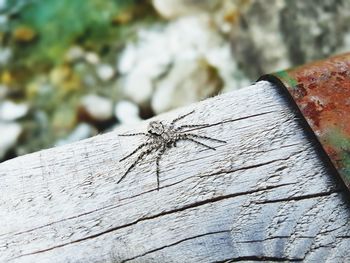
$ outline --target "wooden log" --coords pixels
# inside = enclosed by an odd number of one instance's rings
[[[227,141],[226,144],[210,143],[218,148],[215,152],[190,142],[180,142],[164,154],[160,162],[160,191],[156,188],[155,155],[150,155],[132,170],[120,184],[116,183],[131,163],[132,158],[120,163],[120,159],[141,143],[143,137],[117,137],[118,133],[130,131],[144,131],[148,121],[134,126],[122,127],[112,132],[68,145],[34,153],[5,162],[0,165],[0,262],[211,262],[266,261],[343,262],[350,261],[350,216],[349,195],[323,158],[315,142],[305,131],[303,124],[278,88],[268,82],[262,81],[244,89],[221,95],[187,107],[157,117],[156,119],[170,120],[193,109],[195,113],[182,120],[182,123],[211,123],[209,127],[194,129],[193,133],[210,136]]]

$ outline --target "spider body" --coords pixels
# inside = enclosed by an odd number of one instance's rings
[[[136,158],[126,171],[123,176],[119,179],[117,183],[120,183],[126,176],[135,166],[139,161],[143,159],[146,155],[152,152],[157,152],[156,163],[157,184],[157,188],[159,191],[159,162],[161,157],[165,152],[168,148],[175,147],[177,142],[181,140],[185,140],[190,141],[199,145],[207,148],[212,150],[216,150],[215,148],[204,143],[197,139],[212,141],[222,143],[227,143],[224,141],[213,138],[188,132],[185,128],[201,128],[209,126],[209,124],[185,125],[176,126],[175,124],[182,119],[189,115],[195,111],[190,112],[180,116],[173,120],[169,123],[165,123],[161,121],[151,121],[148,125],[147,129],[147,133],[141,132],[142,133],[119,134],[119,136],[144,136],[147,138],[144,143],[140,144],[136,149],[121,159],[119,161],[123,161],[126,159],[139,152],[138,156]]]
[[[153,121],[149,123],[148,128],[148,132],[151,136],[149,137],[160,143],[164,143],[168,145],[169,147],[174,141],[174,137],[173,135],[174,133],[169,126],[159,121]]]

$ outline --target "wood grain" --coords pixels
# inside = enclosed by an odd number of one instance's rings
[[[184,119],[182,123],[212,123],[209,127],[193,130],[192,132],[226,140],[227,144],[210,143],[218,148],[215,152],[189,142],[182,142],[165,153],[160,162],[160,191],[156,190],[155,155],[149,156],[132,170],[121,184],[115,184],[128,166],[119,159],[142,142],[142,137],[118,137],[117,133],[144,131],[147,121],[135,126],[121,127],[115,131],[72,144],[42,151],[14,159],[0,164],[0,262],[210,262],[263,261],[350,262],[350,212],[349,197],[342,185],[319,153],[315,141],[308,136],[300,121],[278,89],[268,82],[262,81],[244,89],[219,96],[157,117],[159,119],[170,120],[193,109],[195,113]]]

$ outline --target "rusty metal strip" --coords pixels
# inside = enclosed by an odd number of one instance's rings
[[[350,53],[347,53],[326,59],[268,75],[261,77],[260,80],[273,80],[277,78],[277,82],[282,83],[298,106],[300,110],[343,180],[350,190]]]

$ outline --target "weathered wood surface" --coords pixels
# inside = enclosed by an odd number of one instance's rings
[[[190,142],[180,143],[164,155],[160,163],[161,172],[160,177],[161,189],[156,191],[155,156],[150,156],[133,170],[121,184],[115,184],[127,167],[118,160],[141,142],[141,138],[118,137],[117,133],[144,129],[146,122],[136,126],[124,127],[110,133],[65,146],[42,151],[5,162],[0,165],[0,262],[214,262],[261,261],[350,262],[350,213],[349,196],[319,155],[313,141],[307,137],[299,122],[276,87],[267,82],[260,82],[245,89],[222,95],[158,117],[162,119],[170,119],[195,108],[196,112],[183,121],[189,123],[213,123],[210,127],[194,130],[196,132],[228,141],[225,145],[217,144],[217,151],[206,150]]]

